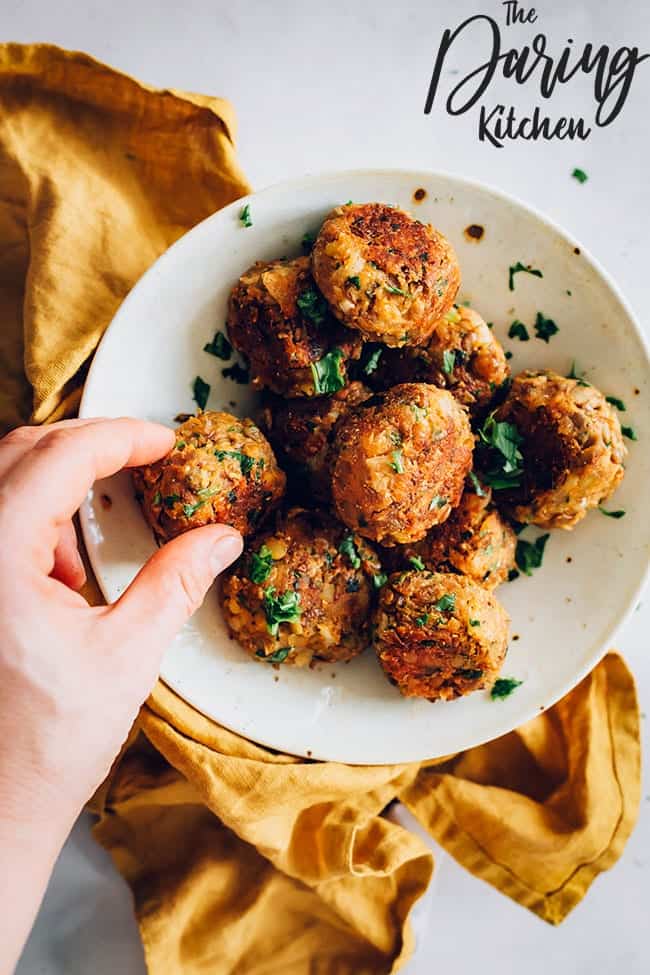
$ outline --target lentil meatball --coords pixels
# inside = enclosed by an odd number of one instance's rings
[[[627,453],[617,413],[598,389],[549,371],[529,372],[516,376],[508,395],[495,416],[496,421],[513,423],[521,439],[519,446],[524,461],[519,486],[499,491],[498,497],[516,521],[534,524],[545,529],[572,528],[593,508],[608,500],[624,476],[623,463]]]
[[[424,343],[432,333],[436,321],[452,307],[460,282],[459,264],[452,246],[439,231],[416,220],[403,210],[379,203],[339,205],[324,221],[312,251],[312,264],[315,280],[335,315],[348,326],[359,330],[366,339],[383,342],[392,347]]]
[[[511,526],[503,518],[493,503],[490,489],[479,484],[482,494],[477,494],[473,485],[467,485],[458,507],[453,510],[447,521],[431,529],[424,539],[411,545],[398,547],[389,551],[388,564],[396,569],[408,568],[412,560],[420,562],[428,569],[443,572],[455,572],[466,576],[488,589],[494,589],[506,580],[515,563],[516,536]]]
[[[350,528],[362,535],[387,546],[417,541],[434,525],[443,522],[460,500],[464,481],[472,465],[473,440],[467,415],[450,393],[427,384],[402,384],[385,393],[373,397],[355,409],[337,426],[332,461],[332,495],[337,516]]]
[[[411,381],[426,382],[448,389],[461,404],[467,407],[472,415],[479,415],[487,409],[496,391],[507,380],[510,372],[503,348],[478,312],[463,306],[452,309],[436,323],[435,331],[425,345],[397,350],[385,350],[379,360],[378,368],[372,377],[375,387],[385,388],[395,383]]]
[[[353,381],[330,397],[323,396],[289,400],[269,395],[266,399],[261,412],[260,424],[274,447],[290,471],[295,473],[294,481],[302,491],[310,493],[321,501],[329,501],[331,497],[331,483],[330,462],[335,428],[338,421],[352,409],[370,397],[373,393],[359,381]]]
[[[221,596],[226,622],[231,634],[247,652],[261,661],[304,666],[315,658],[332,662],[348,660],[362,652],[369,644],[369,616],[373,591],[372,576],[380,571],[379,559],[367,542],[351,533],[325,513],[295,508],[277,520],[275,527],[256,537],[242,557],[223,579]]]
[[[209,411],[189,418],[177,429],[175,446],[167,456],[154,463],[134,470],[133,478],[145,517],[159,539],[164,542],[190,529],[212,523],[227,523],[245,535],[250,534],[261,519],[278,504],[285,491],[286,477],[278,466],[270,445],[253,421],[249,419],[239,419],[227,413]]]
[[[314,285],[307,256],[294,259],[256,263],[241,276],[230,295],[227,325],[229,338],[233,346],[249,360],[253,387],[267,387],[278,394],[286,396],[309,396],[334,391],[344,386],[347,380],[347,360],[359,357],[362,343],[358,334],[346,328],[331,316],[325,301]]]
[[[382,589],[374,616],[374,645],[380,663],[386,675],[399,689],[404,696],[425,698],[431,701],[456,698],[472,691],[491,687],[497,677],[506,653],[509,634],[509,617],[493,594],[464,576],[432,572],[424,570],[392,575]]]

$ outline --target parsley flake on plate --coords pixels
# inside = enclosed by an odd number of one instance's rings
[[[575,180],[581,184],[583,184],[588,180],[588,176],[586,172],[579,168],[574,168],[574,169],[571,175]]]
[[[392,452],[392,460],[390,464],[391,468],[397,473],[400,474],[404,473],[404,468],[402,456],[402,451],[399,449],[397,449]]]
[[[241,209],[239,215],[239,219],[243,227],[247,228],[252,227],[253,223],[250,212],[250,204],[245,204]]]
[[[418,571],[423,571],[425,568],[425,564],[419,556],[410,556],[408,559],[409,562],[414,569]]]
[[[309,232],[305,232],[302,237],[301,242],[301,246],[305,254],[310,253],[314,245],[316,238],[316,234]]]
[[[291,651],[291,647],[283,647],[266,656],[263,650],[256,651],[256,656],[265,660],[265,662],[272,663],[283,663]]]
[[[509,290],[514,292],[514,278],[517,273],[523,272],[543,279],[543,274],[541,270],[533,268],[529,265],[525,265],[519,261],[517,263],[509,267]]]
[[[367,375],[371,375],[377,369],[383,350],[380,346],[379,348],[374,349],[363,366],[363,372]]]
[[[626,412],[626,406],[624,402],[620,398],[613,396],[606,396],[606,401],[612,405],[621,412]]]
[[[274,586],[270,586],[264,591],[263,608],[266,616],[267,628],[272,635],[277,635],[280,623],[289,622],[296,622],[301,614],[299,594],[292,590],[276,595],[276,590]]]
[[[387,575],[383,573],[379,573],[372,576],[372,584],[374,589],[377,590],[381,589],[388,579]]]
[[[209,397],[211,388],[209,384],[204,381],[200,376],[196,376],[193,385],[193,399],[201,410],[204,410]]]
[[[445,594],[433,604],[435,609],[441,612],[452,612],[455,610],[456,598],[455,594]]]
[[[576,361],[574,360],[572,363],[571,369],[567,377],[567,378],[575,380],[579,386],[585,387],[589,387],[592,385],[584,377],[584,375],[578,372]]]
[[[490,696],[492,700],[500,700],[509,697],[516,688],[520,686],[523,682],[514,678],[498,678],[491,689]]]
[[[248,368],[242,365],[238,362],[235,362],[232,366],[222,369],[222,375],[226,378],[230,379],[236,383],[242,385],[248,384],[250,380],[250,376]]]
[[[625,516],[626,512],[622,509],[616,510],[607,510],[599,506],[599,511],[604,515],[611,518],[615,519],[619,519]]]
[[[545,546],[550,536],[548,533],[538,537],[534,542],[529,542],[523,539],[518,539],[516,544],[515,559],[518,568],[527,575],[531,577],[533,570],[541,566],[543,561]]]
[[[508,331],[508,337],[512,338],[516,338],[523,342],[525,341],[529,341],[530,336],[527,328],[525,324],[519,320],[514,320],[511,324]]]
[[[621,428],[623,435],[627,438],[633,441],[637,441],[638,437],[634,428],[630,426],[623,425]]]
[[[203,348],[204,351],[216,357],[227,361],[232,356],[232,346],[222,331],[217,331],[214,336],[211,342],[205,344]]]
[[[551,337],[559,331],[559,328],[555,322],[550,318],[546,318],[542,312],[538,312],[537,315],[534,327],[537,338],[549,343]]]
[[[339,348],[335,348],[317,361],[311,364],[315,393],[320,394],[332,394],[345,387],[345,379],[341,367],[341,362],[343,358],[343,353]]]

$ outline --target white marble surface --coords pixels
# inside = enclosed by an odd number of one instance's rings
[[[475,114],[449,119],[438,105],[428,118],[422,109],[440,33],[473,13],[490,13],[502,20],[502,5],[486,0],[371,2],[264,0],[188,0],[181,4],[160,0],[3,0],[0,28],[4,39],[52,42],[86,51],[150,83],[231,97],[240,116],[239,152],[245,170],[256,187],[308,171],[370,165],[389,165],[447,170],[489,182],[532,203],[563,224],[607,266],[643,320],[650,297],[646,224],[650,213],[648,102],[650,95],[650,63],[642,65],[622,115],[612,128],[595,131],[588,142],[511,143],[501,150],[477,143]],[[596,882],[589,896],[559,929],[550,928],[444,858],[436,886],[419,912],[417,953],[407,968],[409,975],[428,975],[434,969],[456,975],[478,967],[508,975],[512,972],[605,975],[617,970],[634,975],[650,970],[647,909],[650,898],[650,785],[645,781],[640,821],[620,863]],[[19,967],[20,975],[113,975],[142,975],[143,961],[126,888],[89,837],[87,819],[81,819],[62,854],[36,926]],[[642,0],[619,0],[615,5],[588,0],[538,2],[539,25],[557,50],[571,36],[578,43],[633,44],[650,51],[650,7]],[[646,640],[650,619],[647,599],[617,641],[637,673],[643,709],[650,708],[650,662]],[[545,106],[550,115],[593,113],[589,81],[584,78]],[[508,86],[498,85],[488,101],[512,100]],[[519,26],[503,36],[519,44],[531,32]],[[575,165],[590,173],[583,187],[569,177]],[[477,55],[466,49],[458,66],[465,73]],[[541,100],[521,92],[516,98],[522,108]],[[606,566],[593,585],[606,585]]]

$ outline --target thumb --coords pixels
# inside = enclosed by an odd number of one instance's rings
[[[229,566],[241,553],[243,546],[242,536],[235,530],[225,525],[212,525],[191,530],[172,540],[154,554],[140,571],[129,587],[112,607],[110,613],[111,621],[124,639],[115,634],[117,641],[131,643],[135,637],[140,643],[159,647],[161,655],[187,619],[198,609],[215,577]]]

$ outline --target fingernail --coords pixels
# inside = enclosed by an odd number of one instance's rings
[[[222,571],[238,558],[242,551],[243,547],[243,541],[240,535],[230,532],[220,536],[214,544],[210,556],[210,562],[213,573],[216,575]]]

